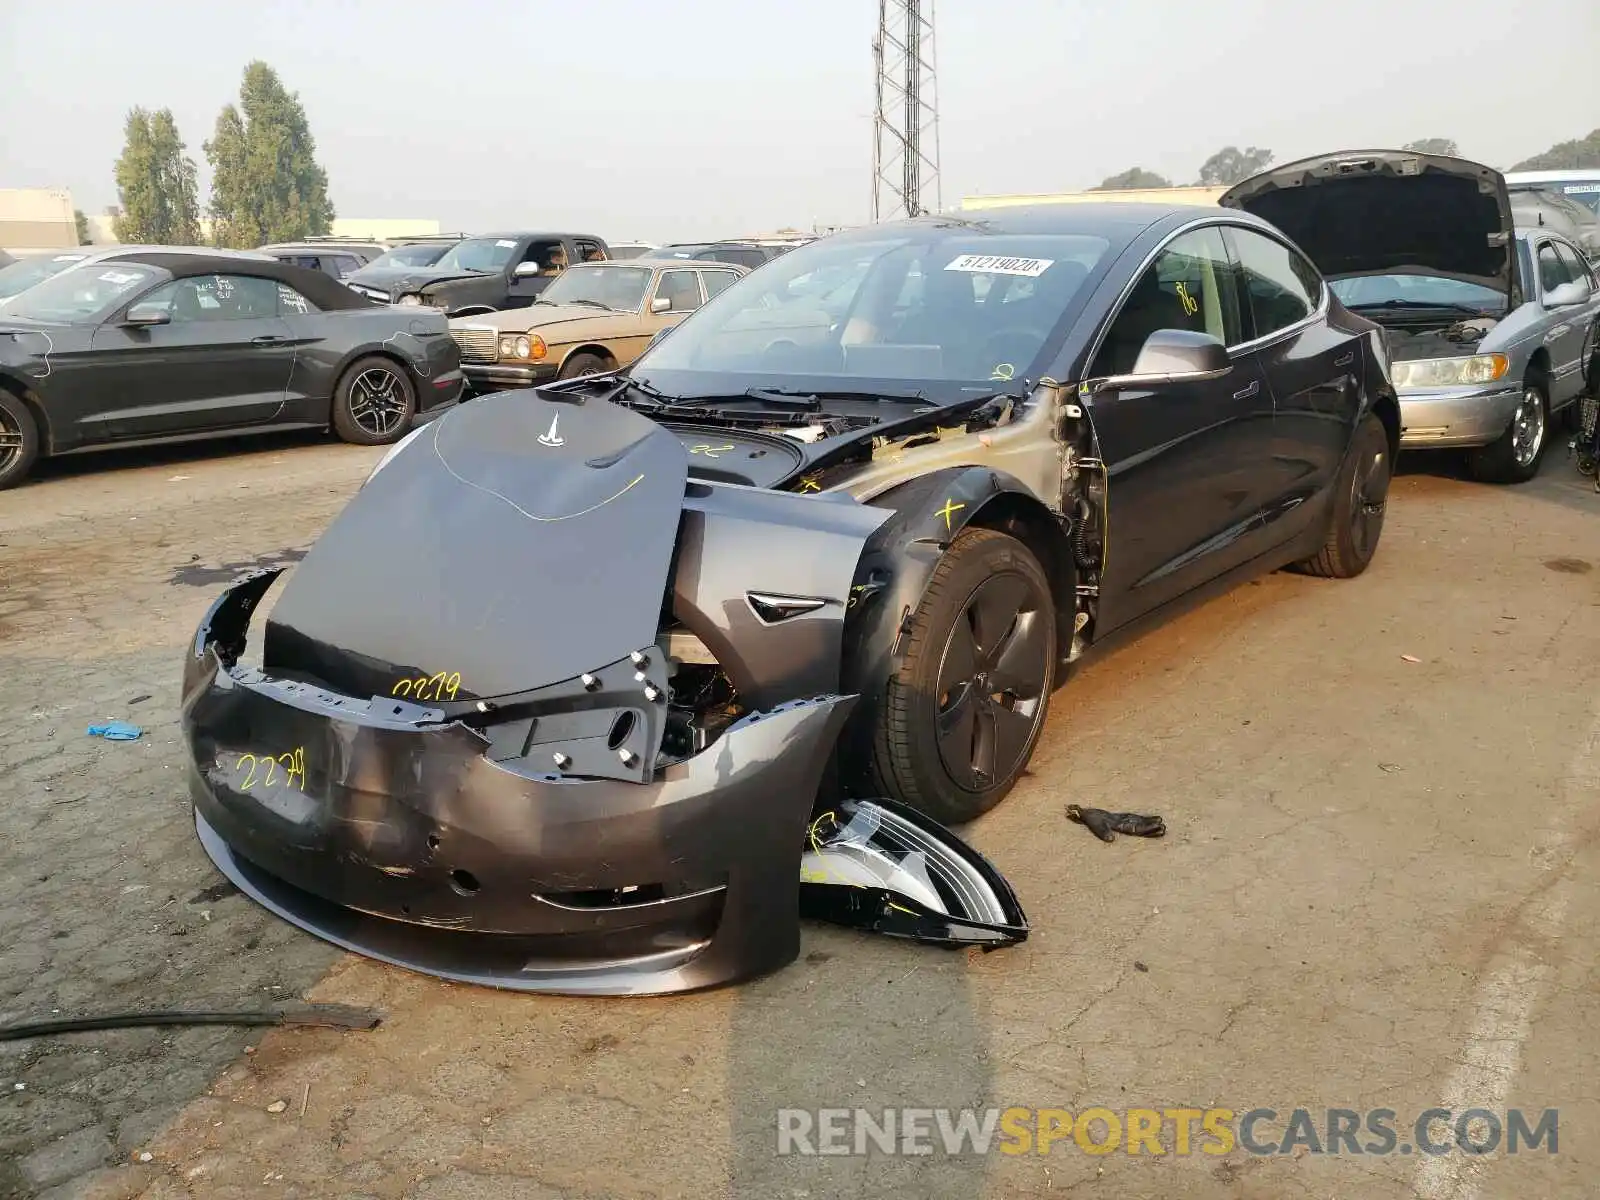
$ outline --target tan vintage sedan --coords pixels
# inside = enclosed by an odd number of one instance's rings
[[[583,262],[566,267],[531,306],[453,318],[450,331],[460,348],[462,369],[472,387],[479,391],[521,387],[550,380],[608,371],[632,364],[656,333],[671,327],[748,272],[748,268],[726,263],[655,260],[647,255],[628,260]]]

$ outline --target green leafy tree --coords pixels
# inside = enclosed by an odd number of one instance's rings
[[[75,209],[74,214],[76,233],[79,245],[91,245],[91,236],[86,215],[82,210]]]
[[[1158,174],[1139,167],[1134,167],[1107,178],[1090,191],[1130,190],[1172,187],[1171,181]]]
[[[1594,129],[1586,137],[1556,144],[1544,152],[1516,164],[1511,170],[1547,170],[1600,169],[1600,129]]]
[[[115,234],[121,242],[169,245],[193,245],[199,241],[199,205],[195,163],[187,155],[170,109],[150,112],[136,107],[126,118],[124,149],[116,164],[115,175],[121,210],[114,223]],[[80,241],[87,234],[86,221],[79,221]]]
[[[1270,150],[1252,147],[1243,150],[1230,145],[1215,153],[1203,163],[1200,169],[1198,184],[1204,186],[1223,186],[1237,183],[1263,170],[1272,162],[1274,155]]]
[[[326,172],[315,159],[315,144],[303,106],[265,62],[254,61],[245,70],[238,105],[228,104],[218,116],[213,136],[203,147],[214,174],[209,209],[213,218],[213,238],[220,246],[247,247],[329,233],[334,215]]]
[[[1402,149],[1409,152],[1455,157],[1459,155],[1458,145],[1455,140],[1446,138],[1425,138],[1403,144]]]

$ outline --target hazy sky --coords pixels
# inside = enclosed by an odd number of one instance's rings
[[[446,228],[572,227],[617,240],[733,236],[786,224],[865,222],[869,214],[874,0],[680,0],[675,5],[628,0],[321,0],[155,0],[151,3],[0,0],[0,187],[66,187],[88,213],[116,202],[112,171],[130,106],[170,107],[200,171],[202,203],[210,177],[201,148],[251,57],[267,60],[306,106],[339,216],[439,218]],[[1225,143],[1271,147],[1280,162],[1324,150],[1392,145],[1423,136],[1455,137],[1464,155],[1501,167],[1600,125],[1600,4],[1595,0],[1158,0],[938,0],[936,13],[943,204],[953,209],[964,194],[1082,189],[1135,164],[1190,183],[1201,161]]]

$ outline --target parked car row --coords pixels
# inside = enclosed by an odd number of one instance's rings
[[[20,481],[38,457],[114,445],[294,426],[325,427],[354,442],[392,442],[445,404],[482,393],[631,370],[651,345],[696,345],[665,337],[692,316],[702,331],[738,310],[723,336],[741,347],[754,382],[813,360],[817,380],[918,380],[990,353],[969,343],[992,324],[1000,349],[983,377],[996,383],[1042,378],[1036,334],[1058,340],[1062,280],[1080,284],[1098,260],[1062,250],[1023,272],[912,260],[886,316],[864,317],[863,280],[880,280],[882,247],[868,238],[836,234],[803,247],[775,238],[645,247],[623,259],[597,234],[529,230],[408,240],[383,248],[324,238],[248,251],[149,247],[84,248],[0,267],[0,487]],[[1536,475],[1556,421],[1600,390],[1600,283],[1584,246],[1550,220],[1527,219],[1529,202],[1554,212],[1550,201],[1587,213],[1585,180],[1511,182],[1489,167],[1455,158],[1382,150],[1329,154],[1273,168],[1228,190],[1219,206],[1261,219],[1275,232],[1265,242],[1192,207],[1193,236],[1114,306],[1145,314],[1118,322],[1108,375],[1130,375],[1150,334],[1217,340],[1232,379],[1249,375],[1234,404],[1193,398],[1222,423],[1203,427],[1219,458],[1267,448],[1221,437],[1234,409],[1267,418],[1272,432],[1343,428],[1339,414],[1370,365],[1394,401],[1393,449],[1461,449],[1478,478],[1513,483]],[[1159,428],[1172,414],[1127,404],[1104,417],[1114,441],[1119,419]],[[1160,225],[1157,211],[1125,203],[1114,219]],[[1278,344],[1277,331],[1307,324],[1330,332]],[[340,280],[331,259],[343,253],[370,258]],[[1182,342],[1160,352],[1181,366],[1200,351]],[[1351,347],[1347,335],[1370,325],[1380,333]],[[970,323],[946,319],[972,305]]]

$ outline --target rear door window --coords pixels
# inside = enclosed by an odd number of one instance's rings
[[[1253,337],[1266,337],[1306,319],[1321,303],[1322,279],[1313,266],[1285,244],[1255,231],[1231,226],[1228,233],[1236,252],[1254,324]]]

